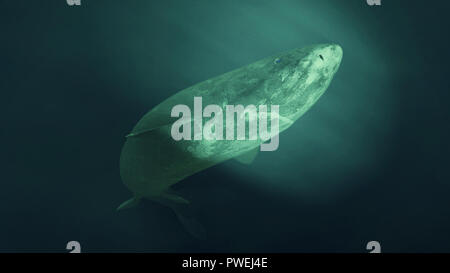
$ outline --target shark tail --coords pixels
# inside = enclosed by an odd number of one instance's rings
[[[206,240],[206,231],[204,227],[193,217],[192,213],[189,208],[190,202],[182,197],[179,196],[172,193],[164,193],[158,198],[149,198],[149,199],[172,209],[178,219],[186,231],[191,235],[196,238],[200,240]],[[134,196],[130,199],[122,203],[117,209],[117,211],[132,208],[136,206],[140,203],[141,197]]]
[[[202,240],[206,240],[206,231],[204,227],[195,219],[189,207],[190,202],[183,198],[177,195],[171,193],[167,193],[160,196],[162,197],[155,201],[159,203],[172,209],[173,211],[184,228],[190,235],[197,239]]]

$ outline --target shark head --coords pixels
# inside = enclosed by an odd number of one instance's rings
[[[307,72],[307,78],[305,84],[309,85],[320,84],[324,82],[330,82],[333,78],[339,67],[342,60],[343,54],[343,50],[339,45],[335,44],[326,44],[324,45],[320,45],[314,46],[303,56],[301,51],[300,53],[303,57],[298,59],[298,63],[295,69],[300,71]]]
[[[295,49],[278,55],[272,58],[271,69],[271,73],[276,76],[271,82],[273,85],[272,90],[276,90],[272,97],[277,104],[283,105],[280,109],[284,114],[292,119],[297,119],[311,107],[327,89],[339,67],[342,60],[343,54],[342,48],[336,44],[322,44],[303,48]]]

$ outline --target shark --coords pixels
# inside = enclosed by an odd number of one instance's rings
[[[178,120],[170,113],[176,105],[185,105],[191,109],[195,108],[194,98],[202,98],[203,105],[216,105],[224,109],[228,105],[278,105],[278,111],[276,117],[279,123],[277,132],[270,137],[274,137],[290,127],[314,105],[327,89],[339,68],[343,57],[343,49],[337,44],[318,44],[279,53],[196,84],[174,94],[153,108],[142,117],[127,136],[120,155],[120,175],[124,184],[132,192],[132,197],[118,206],[118,210],[134,207],[143,199],[154,201],[172,208],[186,228],[195,234],[194,229],[201,229],[197,224],[182,215],[179,208],[191,203],[171,189],[173,185],[194,174],[233,158],[248,165],[257,157],[260,147],[267,139],[258,138],[253,140],[217,140],[211,139],[191,140],[175,140],[171,135],[172,126]],[[187,119],[187,123],[194,123],[193,119]]]

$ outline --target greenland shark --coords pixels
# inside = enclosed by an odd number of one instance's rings
[[[118,210],[135,206],[142,199],[148,199],[171,207],[185,226],[192,232],[192,223],[180,213],[180,205],[187,205],[189,201],[173,192],[171,186],[196,173],[230,159],[234,159],[247,164],[251,163],[258,153],[260,147],[267,139],[258,138],[254,140],[214,140],[209,139],[193,140],[176,140],[171,136],[172,126],[178,119],[170,113],[176,105],[185,105],[191,109],[195,109],[194,98],[201,98],[203,105],[216,105],[225,110],[226,105],[279,105],[277,116],[279,130],[270,136],[278,138],[278,134],[287,129],[317,102],[330,84],[341,63],[344,50],[337,44],[322,44],[302,48],[295,49],[272,56],[199,83],[180,91],[159,104],[142,117],[127,136],[120,157],[120,175],[125,185],[132,192],[133,197],[119,206]],[[194,123],[193,119],[186,119],[186,123]]]

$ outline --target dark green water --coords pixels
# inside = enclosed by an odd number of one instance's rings
[[[19,0],[0,0],[0,88],[1,130],[0,251],[41,251],[64,252],[67,241],[80,241],[83,251],[219,252],[364,252],[367,241],[378,240],[384,252],[450,252],[449,106],[449,71],[448,4],[444,1],[383,1],[381,7],[369,7],[364,0],[341,1],[259,0],[172,0],[156,1],[82,0],[81,7],[69,7],[64,0],[31,1]],[[118,213],[114,209],[131,195],[119,178],[118,160],[124,137],[143,114],[169,96],[191,85],[281,51],[312,44],[329,42],[340,44],[344,50],[344,58],[340,69],[327,92],[307,114],[281,136],[279,151],[260,154],[253,165],[246,166],[230,161],[197,174],[183,181],[175,188],[193,203],[192,208],[209,233],[207,241],[198,241],[189,236],[168,208],[145,201],[138,208]]]

